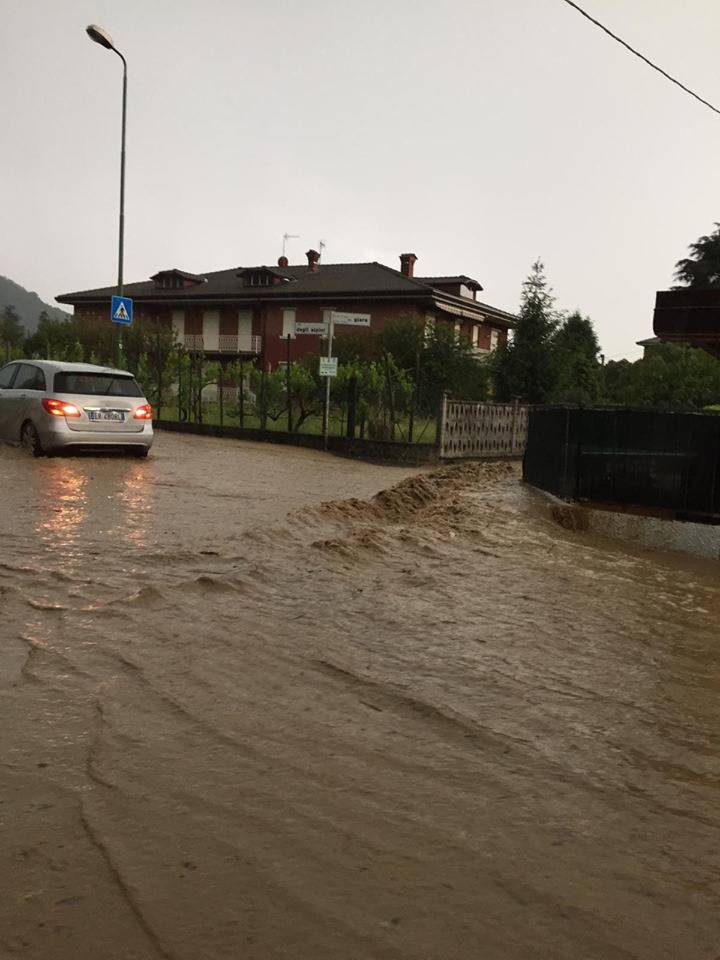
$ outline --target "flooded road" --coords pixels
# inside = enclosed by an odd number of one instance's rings
[[[720,566],[682,556],[637,550],[556,525],[543,499],[520,485],[516,468],[502,464],[453,467],[432,473],[363,464],[302,450],[161,433],[149,460],[78,458],[33,461],[19,451],[0,448],[0,957],[64,960],[534,960],[717,960],[720,956]]]

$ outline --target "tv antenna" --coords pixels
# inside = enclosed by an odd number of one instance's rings
[[[326,241],[322,239],[320,239],[319,244],[319,252],[321,256],[326,245]]]
[[[292,235],[288,233],[284,233],[282,237],[283,241],[282,253],[284,257],[286,255],[287,241],[290,239],[298,239],[301,237],[298,235]]]

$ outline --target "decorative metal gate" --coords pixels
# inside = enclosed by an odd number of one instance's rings
[[[523,457],[527,438],[529,408],[521,405],[454,400],[444,397],[440,430],[440,457],[444,459],[495,457]]]

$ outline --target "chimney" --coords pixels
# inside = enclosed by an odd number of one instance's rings
[[[288,258],[284,254],[278,258],[278,267],[284,268],[288,266],[289,264]]]
[[[412,253],[405,253],[400,255],[401,269],[401,273],[408,278],[412,278],[414,271],[414,265],[418,258]]]
[[[319,253],[313,249],[309,249],[306,254],[308,261],[308,269],[314,272],[317,272],[319,268],[320,253]]]

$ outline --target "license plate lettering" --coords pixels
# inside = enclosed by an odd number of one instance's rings
[[[124,422],[125,418],[124,412],[115,410],[92,410],[88,411],[88,418],[92,421],[103,421]]]

